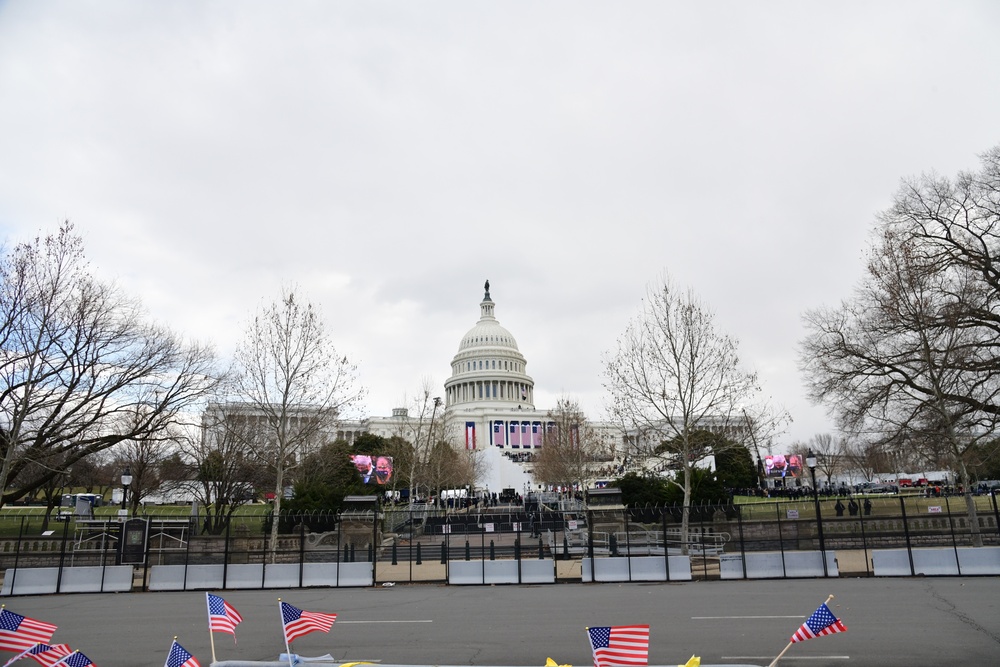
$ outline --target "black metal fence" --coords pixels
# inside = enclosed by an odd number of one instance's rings
[[[1000,546],[1000,516],[996,494],[973,497],[972,513],[965,497],[893,496],[829,497],[719,505],[700,505],[687,508],[688,529],[683,531],[684,509],[678,506],[588,510],[565,503],[561,506],[473,506],[457,509],[439,509],[423,506],[388,506],[373,512],[312,512],[283,514],[278,544],[270,548],[268,516],[237,516],[222,535],[206,534],[198,517],[150,516],[147,555],[136,568],[137,581],[145,589],[150,567],[158,565],[373,562],[376,582],[448,581],[448,562],[463,560],[550,559],[556,562],[557,581],[580,580],[578,561],[583,558],[659,555],[688,555],[694,579],[718,577],[720,556],[727,554],[829,550],[837,551],[841,576],[871,576],[871,552],[877,549]],[[119,563],[120,524],[116,518],[67,520],[44,535],[30,517],[8,517],[3,525],[8,537],[0,538],[0,569],[48,567],[107,566]]]

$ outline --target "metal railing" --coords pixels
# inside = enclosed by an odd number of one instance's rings
[[[718,562],[721,555],[771,552],[818,551],[821,523],[827,551],[859,553],[853,570],[841,563],[840,575],[871,575],[871,552],[881,549],[1000,546],[1000,512],[995,494],[973,498],[976,514],[971,515],[964,496],[925,497],[919,496],[821,497],[818,507],[811,498],[721,505],[657,506],[594,510],[542,508],[529,512],[518,506],[495,507],[475,506],[450,510],[421,506],[385,507],[376,512],[338,514],[320,511],[283,514],[278,544],[270,547],[268,516],[236,517],[219,536],[203,532],[199,517],[149,516],[151,537],[145,563],[136,573],[145,587],[150,565],[372,562],[376,581],[447,581],[449,562],[461,560],[547,559],[570,562],[586,558],[689,555],[694,578],[718,577]],[[0,526],[9,537],[0,538],[0,569],[116,564],[120,524],[113,520],[77,520],[56,524],[56,528],[41,535],[40,523],[23,513],[5,512],[0,515]],[[558,569],[561,581],[579,580],[572,568]],[[681,528],[685,512],[689,521],[686,534]],[[858,507],[853,513],[849,507],[852,499]]]

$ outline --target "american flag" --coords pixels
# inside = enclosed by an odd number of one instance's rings
[[[43,643],[37,643],[32,647],[22,652],[9,660],[5,665],[11,664],[26,656],[34,659],[45,667],[50,667],[56,663],[61,658],[69,655],[72,651],[67,644],[50,645]]]
[[[475,433],[475,422],[466,422],[466,441],[465,445],[467,450],[476,450]]]
[[[242,617],[235,608],[219,596],[207,593],[207,603],[210,628],[210,632],[224,632],[232,634],[235,642],[235,627],[243,621]]]
[[[592,648],[595,667],[636,666],[644,666],[648,664],[649,625],[629,625],[624,626],[600,627],[588,628],[588,634]]]
[[[841,620],[836,618],[824,602],[792,636],[790,640],[792,643],[804,641],[823,636],[847,631],[846,627]]]
[[[53,664],[53,667],[60,665],[68,667],[96,667],[92,661],[84,654],[78,651],[75,651],[66,657]]]
[[[297,638],[314,631],[329,632],[338,615],[333,614],[305,611],[281,601],[280,606],[285,637],[287,642],[292,642]]]
[[[164,667],[200,667],[200,664],[196,658],[179,644],[175,639],[172,644]]]
[[[48,643],[57,627],[56,625],[35,620],[3,609],[0,613],[0,650],[19,652],[29,649],[40,643]]]

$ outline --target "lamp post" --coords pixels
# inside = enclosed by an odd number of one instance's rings
[[[127,497],[128,489],[133,480],[129,467],[127,465],[121,477],[122,488],[123,490],[122,495],[121,508],[119,515],[124,518],[127,518],[128,514],[127,505]]]
[[[828,569],[826,560],[825,547],[822,519],[817,487],[815,471],[817,464],[817,458],[811,449],[807,452],[806,463],[810,470],[814,500],[817,522],[819,545],[823,567],[824,577],[828,576]]]

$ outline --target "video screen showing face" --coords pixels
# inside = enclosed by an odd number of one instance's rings
[[[359,454],[351,456],[351,460],[365,484],[373,484],[384,485],[390,482],[393,472],[393,458],[390,456],[376,456]]]
[[[786,477],[797,477],[801,474],[802,468],[801,457],[798,455],[769,455],[764,458],[765,472],[767,477],[779,478]]]

